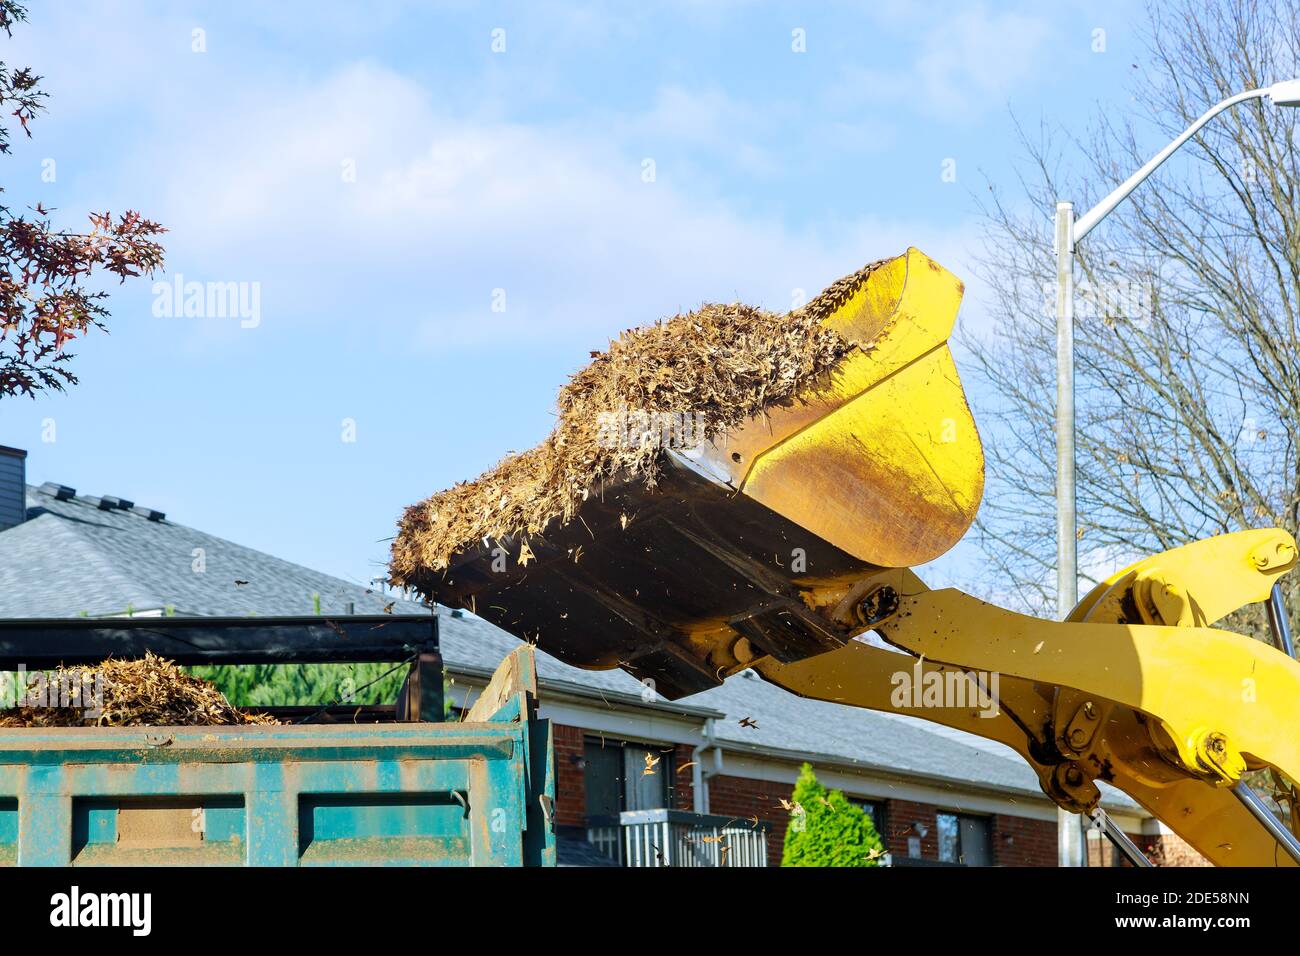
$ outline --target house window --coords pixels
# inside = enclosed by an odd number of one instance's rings
[[[987,866],[992,864],[989,824],[988,818],[943,812],[936,815],[939,856],[941,862],[955,863],[970,866]]]
[[[864,799],[850,798],[850,802],[864,811],[871,819],[875,830],[883,842],[887,843],[888,839],[886,828],[887,823],[885,813],[885,807],[883,801]]]
[[[598,738],[587,738],[584,748],[584,783],[586,794],[586,812],[588,817],[610,817],[624,811],[659,809],[671,807],[672,787],[671,773],[672,761],[672,748],[650,746]]]

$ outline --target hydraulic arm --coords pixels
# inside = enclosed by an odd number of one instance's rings
[[[873,629],[911,658],[856,640],[835,651],[786,664],[768,658],[753,665],[765,678],[803,696],[923,717],[1009,745],[1034,768],[1046,793],[1061,806],[1080,813],[1093,811],[1101,796],[1095,781],[1104,780],[1130,795],[1210,860],[1221,865],[1294,865],[1294,837],[1269,827],[1243,778],[1249,771],[1276,771],[1283,783],[1300,778],[1300,736],[1295,725],[1300,694],[1300,665],[1279,648],[1211,625],[1247,605],[1272,601],[1276,579],[1295,565],[1296,545],[1286,532],[1262,529],[1211,538],[1146,559],[1107,580],[1085,598],[1067,623],[1047,621],[1007,611],[952,589],[931,591],[909,570],[890,570],[868,577],[836,613],[852,616],[863,605],[878,616]],[[939,690],[933,703],[899,706],[898,675],[917,672]],[[954,678],[983,685],[959,707],[953,699]]]

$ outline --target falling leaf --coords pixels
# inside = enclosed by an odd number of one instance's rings
[[[643,776],[655,775],[656,768],[660,761],[660,758],[656,757],[650,752],[646,752],[644,756],[645,760],[645,765],[642,772]]]
[[[754,729],[758,729],[758,724],[750,717],[746,717],[739,720],[739,725],[743,727]]]
[[[526,566],[530,561],[534,559],[534,555],[526,541],[522,541],[520,547],[519,563],[521,567]]]
[[[1033,651],[1034,654],[1038,654],[1044,646],[1045,642],[1043,641],[1039,641],[1034,648]]]

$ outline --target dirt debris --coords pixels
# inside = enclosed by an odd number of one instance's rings
[[[394,584],[417,587],[423,572],[445,569],[453,554],[476,542],[540,534],[553,522],[568,523],[587,496],[614,479],[639,479],[652,489],[672,428],[692,430],[696,438],[711,440],[771,407],[790,404],[809,383],[831,371],[856,345],[822,323],[854,294],[883,259],[837,281],[801,308],[783,315],[739,303],[702,305],[699,309],[624,332],[562,387],[558,396],[558,423],[539,446],[510,456],[478,478],[437,493],[405,510],[391,552],[390,577]],[[610,441],[611,421],[620,440]]]
[[[147,652],[144,658],[132,660],[109,659],[96,666],[76,666],[44,672],[39,685],[36,674],[25,675],[26,688],[19,688],[19,697],[31,703],[34,697],[41,706],[24,705],[0,710],[0,727],[139,726],[179,726],[276,724],[280,722],[267,714],[247,713],[232,706],[216,687],[204,680],[191,676],[171,661]]]

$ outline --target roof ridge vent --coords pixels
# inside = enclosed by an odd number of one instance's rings
[[[128,510],[134,507],[134,502],[115,496],[106,495],[99,498],[98,507],[101,510]]]
[[[143,517],[151,521],[163,521],[165,518],[165,513],[149,508],[142,506],[133,506],[129,509],[134,513]]]
[[[71,500],[76,496],[76,492],[75,488],[51,482],[45,482],[39,487],[39,491],[58,500]]]

